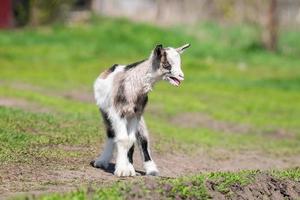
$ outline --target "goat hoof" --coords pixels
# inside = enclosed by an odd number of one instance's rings
[[[146,172],[146,175],[154,176],[158,176],[159,174],[159,172],[155,163],[151,160],[149,161],[148,161],[144,163],[144,167]]]
[[[104,160],[94,160],[90,162],[90,165],[96,168],[100,168],[107,169],[109,166],[109,162],[108,162]]]
[[[91,160],[93,161],[90,161],[90,166],[94,167],[95,160]]]
[[[116,166],[116,168],[114,174],[115,175],[120,177],[127,176],[136,176],[136,174],[134,168],[132,164],[128,164],[127,166]]]
[[[151,176],[159,176],[159,171],[150,171],[146,173],[146,175]]]

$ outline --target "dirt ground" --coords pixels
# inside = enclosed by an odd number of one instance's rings
[[[207,115],[203,113],[181,113],[180,115],[176,115],[170,118],[169,121],[175,125],[178,126],[185,128],[194,128],[201,127],[217,131],[220,131],[224,133],[248,134],[254,133],[257,134],[263,134],[273,138],[280,139],[285,138],[292,139],[294,138],[294,134],[288,131],[281,128],[282,129],[274,129],[270,131],[258,130],[258,129],[247,124],[238,124],[229,122],[225,122],[220,120],[216,120]],[[268,128],[272,129],[272,127]]]

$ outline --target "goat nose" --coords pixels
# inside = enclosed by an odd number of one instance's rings
[[[182,73],[178,75],[180,76],[179,77],[183,79],[184,79],[184,74]]]

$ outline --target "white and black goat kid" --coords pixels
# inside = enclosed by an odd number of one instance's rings
[[[181,63],[180,54],[191,45],[187,44],[177,48],[173,48],[169,47],[165,48],[161,45],[157,45],[148,59],[128,65],[120,65],[116,64],[101,74],[96,80],[94,84],[94,93],[96,101],[102,115],[106,127],[107,139],[104,150],[99,158],[91,162],[91,165],[95,167],[107,168],[113,156],[113,152],[115,148],[117,152],[115,169],[114,174],[118,176],[135,176],[135,170],[133,166],[133,161],[134,143],[137,142],[141,152],[142,158],[144,162],[144,167],[147,175],[158,175],[159,172],[155,163],[152,159],[150,153],[148,133],[145,122],[142,115],[148,100],[148,95],[155,83],[161,80],[166,80],[173,85],[178,86],[184,79],[184,75],[181,69]]]

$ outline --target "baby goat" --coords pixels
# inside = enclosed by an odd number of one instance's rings
[[[187,44],[175,49],[170,47],[165,48],[161,45],[157,45],[148,59],[144,60],[128,65],[120,65],[116,64],[101,74],[96,80],[94,84],[94,92],[96,103],[100,110],[106,127],[107,139],[104,150],[100,157],[90,163],[95,167],[107,168],[112,158],[114,147],[117,150],[116,163],[114,174],[118,176],[135,176],[135,170],[133,166],[133,161],[134,143],[137,141],[144,163],[144,167],[147,175],[158,175],[159,172],[154,161],[152,159],[150,153],[148,134],[145,122],[142,115],[148,100],[147,94],[151,91],[154,84],[160,80],[166,80],[173,85],[178,86],[184,79],[184,75],[181,69],[181,63],[180,54],[191,45]]]

